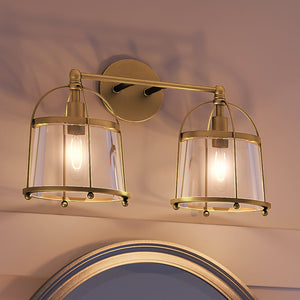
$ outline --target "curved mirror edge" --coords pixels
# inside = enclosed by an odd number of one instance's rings
[[[31,299],[69,299],[69,295],[76,297],[76,292],[83,293],[89,284],[93,285],[100,278],[108,289],[110,284],[116,285],[109,281],[110,276],[119,272],[125,276],[125,282],[130,279],[134,279],[138,274],[142,274],[145,279],[153,278],[154,274],[164,277],[165,285],[170,287],[175,282],[184,288],[198,280],[200,286],[204,286],[203,290],[193,291],[196,293],[206,293],[210,291],[221,297],[217,299],[255,299],[249,289],[234,275],[224,267],[210,258],[198,252],[186,247],[172,243],[153,241],[130,241],[111,245],[91,252],[75,260],[62,269],[52,277],[33,295]],[[129,256],[136,257],[140,257],[138,263],[128,260]],[[102,293],[97,289],[92,289],[90,296],[95,292]],[[112,260],[114,263],[108,267],[106,262]],[[80,276],[85,273],[89,273],[89,276]],[[180,277],[182,277],[181,285],[178,282]],[[151,259],[154,257],[159,257],[159,264],[157,259]],[[122,281],[119,275],[116,279]],[[191,268],[195,271],[188,272]],[[130,286],[135,286],[133,281]],[[127,287],[121,286],[121,290]],[[171,276],[166,276],[167,272]],[[131,288],[131,293],[134,292]],[[177,273],[175,277],[173,275]]]

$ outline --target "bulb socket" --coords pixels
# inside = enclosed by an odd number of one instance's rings
[[[67,103],[66,108],[67,116],[69,117],[80,118],[84,118],[85,114],[85,107],[83,102],[76,101],[72,101]],[[68,125],[68,134],[75,135],[84,135],[85,133],[85,126],[73,125]]]
[[[217,105],[216,106],[216,116],[213,116],[212,119],[212,130],[219,131],[228,131],[228,118],[223,115],[224,104],[219,104]],[[212,142],[212,146],[218,148],[228,148],[228,140],[226,139],[213,139]]]
[[[67,115],[68,117],[72,117],[83,118],[85,115],[85,107],[83,102],[77,101],[70,101],[72,102],[68,102],[66,106]]]

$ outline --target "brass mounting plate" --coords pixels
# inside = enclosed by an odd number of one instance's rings
[[[110,105],[117,117],[123,120],[131,122],[141,122],[150,119],[159,109],[162,103],[163,97],[163,90],[159,91],[149,96],[144,96],[144,90],[150,87],[148,86],[142,86],[134,85],[126,88],[117,93],[113,92],[113,87],[120,83],[100,82],[100,93]],[[152,80],[160,81],[155,72],[147,65],[137,60],[131,59],[123,59],[109,65],[102,74],[104,75],[133,78],[137,79]]]

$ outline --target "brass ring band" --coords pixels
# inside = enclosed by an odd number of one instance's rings
[[[172,199],[170,202],[172,206],[178,206],[181,208],[200,210],[225,211],[239,212],[246,211],[257,211],[265,209],[270,209],[271,207],[271,203],[263,201],[247,199],[235,198],[229,198],[207,197],[202,197],[198,196],[200,197],[185,197]],[[260,209],[241,208],[237,209],[233,208],[209,207],[204,207],[199,206],[199,207],[195,206],[191,207],[187,206],[183,206],[180,204],[185,204],[198,203],[196,202],[211,203],[233,203],[245,204],[254,206],[258,206],[262,209]]]
[[[189,131],[181,133],[180,137],[180,141],[183,142],[187,140],[194,139],[199,137],[203,137],[224,138],[231,138],[244,139],[257,144],[259,145],[261,142],[261,140],[259,136],[245,133],[220,131],[213,130],[205,131],[207,130],[202,130],[200,131]]]
[[[33,119],[33,125],[31,125],[35,128],[42,126],[46,126],[50,124],[59,124],[82,125],[88,125],[88,123],[91,125],[95,125],[102,126],[103,128],[117,132],[120,132],[120,128],[118,124],[114,122],[105,120],[97,119],[80,118],[63,116],[58,116],[54,117],[40,117]]]
[[[71,186],[39,186],[35,187],[29,187],[23,189],[23,196],[30,194],[31,197],[40,199],[51,200],[65,200],[61,197],[57,197],[49,195],[49,197],[41,196],[37,196],[33,193],[44,192],[83,192],[90,193],[88,192],[106,194],[110,195],[119,196],[124,199],[103,198],[99,198],[87,199],[80,198],[83,200],[75,199],[67,199],[68,201],[99,202],[106,202],[119,201],[126,200],[130,198],[130,194],[124,191],[110,189],[100,188],[81,187]]]

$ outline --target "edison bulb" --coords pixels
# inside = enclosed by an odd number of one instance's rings
[[[82,165],[83,155],[83,148],[81,135],[72,135],[71,142],[71,160],[72,166],[74,170],[80,170]]]
[[[224,149],[222,148],[217,148],[215,152],[214,161],[214,175],[217,181],[217,182],[221,183],[224,182],[224,181],[226,177],[226,154]]]

